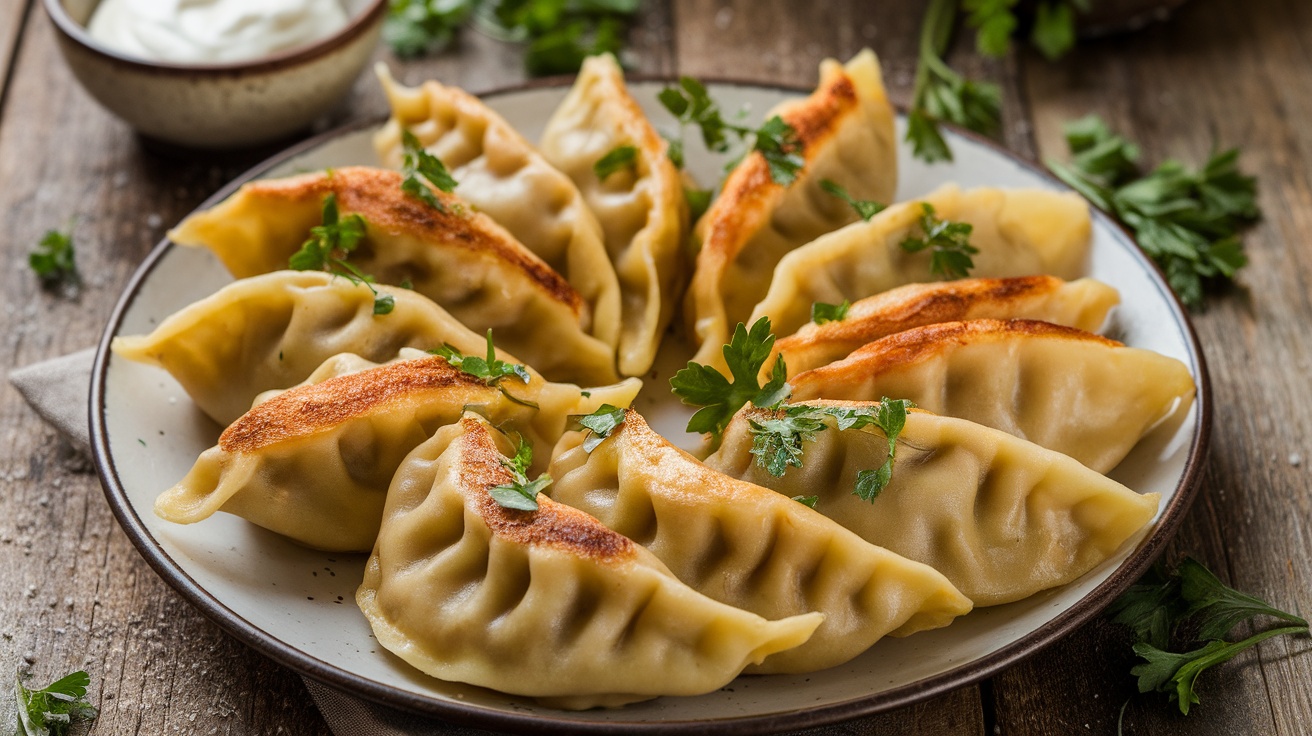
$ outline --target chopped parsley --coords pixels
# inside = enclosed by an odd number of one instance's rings
[[[759,408],[772,408],[782,403],[792,391],[786,380],[786,368],[782,354],[778,356],[766,386],[759,383],[759,374],[770,354],[775,340],[768,317],[762,317],[755,322],[749,331],[743,323],[738,323],[730,342],[721,349],[733,381],[714,368],[691,361],[670,380],[673,393],[686,405],[701,407],[691,418],[687,426],[688,432],[709,433],[718,440],[734,414],[748,402]]]
[[[681,127],[691,125],[700,129],[703,142],[708,150],[719,153],[728,151],[731,137],[748,144],[748,150],[760,153],[766,162],[772,181],[784,187],[794,182],[806,163],[802,155],[803,145],[794,128],[779,116],[773,116],[757,129],[750,128],[726,121],[718,105],[710,96],[704,85],[694,78],[683,76],[675,86],[664,87],[657,98],[665,108],[678,119]],[[679,166],[683,160],[683,146],[680,138],[672,140],[668,155]]]
[[[844,188],[831,180],[825,179],[820,182],[821,188],[826,192],[846,202],[857,214],[863,221],[868,221],[878,213],[885,209],[885,205],[874,201],[854,199]]]
[[[446,359],[449,364],[465,373],[480,379],[488,386],[497,388],[508,399],[515,403],[537,409],[536,403],[512,395],[503,384],[506,379],[515,378],[526,384],[530,383],[531,377],[525,365],[501,360],[496,357],[493,339],[493,331],[489,328],[486,334],[486,357],[466,355],[449,343],[428,352]]]
[[[584,451],[590,453],[624,423],[626,416],[626,410],[609,404],[603,404],[599,409],[588,415],[579,418],[579,425],[588,432],[582,444]]]
[[[91,677],[84,671],[76,671],[41,689],[29,689],[24,686],[21,677],[15,676],[15,698],[17,706],[17,725],[16,736],[66,736],[74,722],[93,720],[98,714],[97,709],[86,701],[86,694]]]
[[[819,495],[805,496],[800,496],[791,497],[791,500],[795,501],[804,505],[814,510],[819,500]]]
[[[498,505],[507,508],[525,511],[538,511],[537,495],[551,485],[553,481],[550,475],[544,473],[530,482],[526,474],[532,462],[533,453],[531,445],[520,438],[514,458],[502,459],[502,465],[510,471],[513,477],[511,483],[494,486],[487,491]]]
[[[907,236],[900,244],[901,248],[910,253],[916,253],[928,249],[930,253],[930,272],[936,277],[949,280],[966,277],[974,266],[971,256],[980,252],[968,242],[973,228],[972,224],[938,219],[932,205],[927,202],[921,202],[922,214],[919,221],[920,237]]]
[[[415,136],[407,130],[402,129],[403,157],[403,178],[401,189],[406,195],[419,200],[439,211],[444,211],[445,207],[430,188],[423,183],[425,179],[439,190],[448,193],[452,192],[458,184],[437,157],[426,151]]]
[[[843,321],[847,316],[851,306],[851,302],[846,300],[839,304],[835,305],[822,302],[816,302],[812,305],[810,314],[812,322],[818,325],[824,324],[830,322],[836,322]]]
[[[599,180],[604,181],[611,175],[625,169],[632,169],[636,164],[638,152],[637,147],[630,145],[622,145],[615,148],[594,163],[593,170]]]
[[[28,254],[28,262],[31,269],[41,280],[44,285],[51,286],[62,283],[72,285],[79,284],[79,275],[77,270],[71,226],[68,231],[48,230],[38,242],[37,247]]]
[[[336,193],[328,193],[323,202],[322,225],[311,228],[311,236],[289,260],[289,268],[299,271],[326,271],[334,275],[346,278],[356,285],[366,285],[374,295],[374,315],[386,315],[393,311],[395,304],[392,295],[380,294],[374,286],[375,281],[373,277],[362,272],[346,260],[366,234],[365,220],[356,213],[344,218],[340,217]]]

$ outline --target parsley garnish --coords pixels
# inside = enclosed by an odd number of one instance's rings
[[[322,270],[346,278],[356,285],[366,285],[374,295],[374,315],[386,315],[393,311],[395,305],[393,296],[380,294],[374,286],[375,280],[347,261],[349,254],[355,250],[366,232],[365,220],[356,213],[341,219],[335,193],[329,193],[323,203],[322,225],[311,228],[311,236],[289,260],[289,268],[299,271],[312,270]]]
[[[586,2],[566,0],[391,0],[388,17],[383,30],[384,38],[398,57],[407,58],[439,52],[451,43],[459,29],[473,16],[484,30],[502,40],[527,43],[525,64],[530,74],[537,75],[576,72],[588,56],[621,51],[628,24],[639,9],[639,0],[590,0]]]
[[[670,380],[673,393],[687,405],[701,407],[691,418],[687,426],[689,432],[710,433],[716,438],[720,437],[732,416],[749,401],[756,407],[774,407],[783,402],[792,390],[786,382],[786,368],[782,354],[778,355],[766,386],[759,385],[759,374],[770,354],[775,340],[768,317],[762,317],[755,322],[749,331],[743,323],[738,323],[730,342],[721,349],[733,381],[714,368],[691,361]]]
[[[536,499],[538,494],[552,484],[553,480],[550,475],[543,473],[536,480],[529,481],[526,474],[532,460],[532,446],[521,438],[514,458],[502,459],[502,465],[510,471],[513,477],[513,482],[492,487],[488,491],[493,500],[502,507],[525,511],[536,511],[539,507]]]
[[[75,285],[79,282],[79,275],[76,266],[72,232],[71,228],[66,232],[52,229],[47,231],[38,242],[36,249],[28,253],[29,266],[46,286],[64,283]]]
[[[90,679],[86,671],[76,671],[39,690],[30,690],[24,686],[21,677],[15,677],[15,697],[17,704],[17,727],[16,736],[62,736],[68,733],[73,722],[94,719],[98,713],[96,708],[88,703],[85,698]]]
[[[758,128],[754,129],[728,122],[724,118],[717,103],[710,97],[704,85],[694,78],[685,76],[680,78],[678,85],[664,88],[657,96],[661,104],[678,119],[680,126],[693,125],[700,129],[704,145],[712,152],[723,153],[729,149],[730,135],[744,142],[750,141],[749,151],[760,152],[767,165],[772,181],[784,187],[794,182],[806,162],[801,154],[803,146],[793,127],[779,116],[773,116]],[[681,139],[672,139],[668,154],[677,166],[683,162],[683,149]]]
[[[847,316],[851,306],[851,302],[846,300],[837,305],[820,302],[813,303],[811,310],[811,321],[818,325],[824,324],[828,322],[835,322],[844,320]]]
[[[615,148],[594,163],[593,170],[599,180],[603,181],[613,174],[624,169],[635,167],[637,158],[638,149],[631,145],[622,145]]]
[[[1019,23],[1012,9],[1018,0],[963,0],[963,9],[968,13],[967,24],[976,29],[976,48],[983,55],[995,57],[1005,56],[1011,48],[1011,37]]]
[[[922,26],[919,44],[919,54],[906,140],[912,144],[914,155],[927,162],[951,160],[952,154],[938,128],[939,122],[949,122],[985,134],[993,132],[998,126],[1000,118],[1000,91],[996,85],[971,81],[954,71],[943,59],[951,38],[956,12],[956,0],[931,0]]]
[[[1256,179],[1239,172],[1237,148],[1212,154],[1201,171],[1192,171],[1176,160],[1166,160],[1146,175],[1139,176],[1137,146],[1112,132],[1101,119],[1091,116],[1066,124],[1065,133],[1073,155],[1070,164],[1046,161],[1053,173],[1134,231],[1139,245],[1163,270],[1172,288],[1187,306],[1201,306],[1205,286],[1230,279],[1248,262],[1237,234],[1242,227],[1261,216],[1256,203]]]
[[[1048,60],[1053,61],[1063,56],[1073,48],[1076,38],[1075,11],[1088,12],[1091,8],[1091,0],[1048,0],[1037,5],[1030,37],[1031,45],[1041,52]]]
[[[581,417],[578,421],[582,428],[587,430],[588,434],[581,445],[586,453],[590,453],[605,439],[624,423],[626,416],[626,410],[609,404],[603,404],[600,408],[588,415]]]
[[[796,501],[812,509],[815,509],[819,499],[818,495],[813,495],[811,496],[797,496],[791,497],[791,500]]]
[[[391,0],[389,10],[382,31],[384,40],[399,58],[412,58],[439,52],[449,46],[459,28],[468,20],[477,4],[477,0]]]
[[[749,431],[754,436],[750,453],[756,457],[756,463],[776,478],[783,476],[789,466],[803,467],[804,443],[814,440],[815,436],[828,428],[825,418],[833,418],[839,431],[862,428],[873,425],[883,431],[888,441],[888,457],[878,469],[859,471],[853,493],[866,501],[873,501],[891,481],[897,439],[905,425],[907,409],[915,406],[908,400],[890,400],[885,396],[878,408],[817,407],[804,404],[785,406],[775,416],[759,421],[749,418]]]
[[[864,221],[868,221],[886,207],[882,204],[872,201],[855,199],[841,186],[829,179],[825,179],[820,182],[821,189],[845,201]]]
[[[1045,0],[1035,3],[1030,43],[1050,60],[1055,60],[1069,51],[1075,43],[1075,11],[1087,12],[1091,9],[1089,0]],[[963,9],[969,13],[967,24],[976,29],[976,47],[981,54],[996,57],[1006,56],[1011,47],[1011,38],[1018,25],[1013,9],[1018,0],[963,0]]]
[[[536,403],[512,395],[501,383],[508,378],[517,378],[525,384],[530,383],[531,378],[526,366],[505,361],[496,358],[493,340],[493,331],[489,328],[486,334],[487,357],[467,356],[449,343],[428,352],[443,358],[452,366],[470,375],[483,380],[487,386],[497,388],[508,399],[515,403],[537,409]]]
[[[684,186],[684,196],[689,208],[690,218],[690,223],[695,223],[708,209],[711,203],[712,193],[710,190],[703,190]]]
[[[429,187],[424,184],[421,177],[443,192],[451,193],[458,184],[437,157],[427,152],[413,134],[403,128],[402,133],[402,141],[404,153],[401,190],[409,196],[418,199],[438,211],[444,211],[445,207]]]
[[[922,212],[919,223],[922,237],[907,236],[900,244],[901,249],[913,254],[929,248],[931,257],[930,272],[939,278],[949,280],[966,277],[974,266],[972,255],[980,252],[968,242],[973,228],[972,224],[939,219],[933,206],[927,202],[921,202]]]
[[[1241,593],[1225,585],[1201,564],[1187,557],[1170,575],[1162,575],[1159,569],[1129,590],[1108,609],[1114,621],[1129,627],[1135,637],[1134,651],[1145,661],[1130,670],[1138,679],[1139,692],[1164,692],[1187,715],[1191,706],[1201,701],[1194,689],[1198,676],[1210,667],[1224,662],[1262,641],[1280,635],[1309,634],[1308,621],[1276,608],[1258,598]],[[1238,624],[1250,621],[1260,616],[1268,616],[1290,624],[1264,631],[1237,642],[1228,642],[1223,638]],[[1188,651],[1173,652],[1173,642]]]

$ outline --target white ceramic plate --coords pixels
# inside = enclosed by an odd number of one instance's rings
[[[155,496],[182,478],[200,452],[214,444],[221,429],[197,409],[164,371],[114,358],[107,348],[114,335],[147,333],[166,316],[230,283],[231,277],[207,251],[160,244],[145,261],[120,300],[101,343],[94,373],[91,416],[96,460],[112,508],[142,554],[165,579],[226,630],[268,656],[330,685],[396,706],[482,727],[537,732],[657,732],[715,730],[727,733],[751,733],[812,726],[897,707],[979,680],[1056,640],[1098,612],[1147,568],[1176,528],[1201,477],[1199,459],[1208,437],[1211,395],[1202,356],[1184,313],[1160,276],[1123,230],[1097,212],[1089,274],[1118,288],[1124,301],[1115,313],[1114,334],[1129,345],[1151,349],[1186,362],[1199,384],[1198,399],[1182,420],[1151,435],[1111,474],[1136,491],[1162,493],[1160,516],[1145,536],[1075,582],[1013,604],[977,610],[942,629],[882,642],[848,664],[808,675],[741,677],[720,691],[697,697],[670,697],[613,710],[567,713],[483,689],[432,680],[380,648],[353,602],[365,556],[314,552],[225,513],[188,527],[166,523],[151,513]],[[1057,181],[985,140],[949,131],[955,163],[926,166],[902,152],[899,200],[921,195],[944,183],[1062,189]],[[245,180],[353,164],[375,164],[370,125],[350,128],[311,140],[257,167],[206,203],[211,205]],[[539,85],[488,95],[484,99],[532,140],[566,91],[560,85]],[[655,378],[636,404],[660,430],[686,446],[697,441],[681,431],[688,415],[668,393],[668,375],[686,355],[667,345]],[[710,88],[725,110],[747,109],[754,118],[796,91],[726,82]],[[724,162],[699,150],[689,134],[689,166],[701,182],[717,182]],[[654,102],[660,82],[635,82],[632,89],[659,127],[673,129],[672,119]]]

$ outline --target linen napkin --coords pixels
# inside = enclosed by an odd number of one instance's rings
[[[9,380],[40,416],[77,443],[89,455],[90,447],[88,414],[90,383],[95,350],[88,349],[14,370],[9,375]],[[333,733],[340,736],[485,736],[493,732],[458,726],[419,716],[358,698],[302,676],[306,687]],[[832,736],[864,732],[858,721],[836,726],[805,731],[806,736]]]

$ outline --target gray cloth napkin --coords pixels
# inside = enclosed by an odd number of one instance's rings
[[[88,414],[90,378],[94,360],[94,348],[13,370],[8,379],[40,416],[77,443],[80,448],[89,452],[90,444]],[[307,678],[302,679],[333,733],[342,736],[472,736],[489,732],[458,727],[413,715],[357,698]]]

